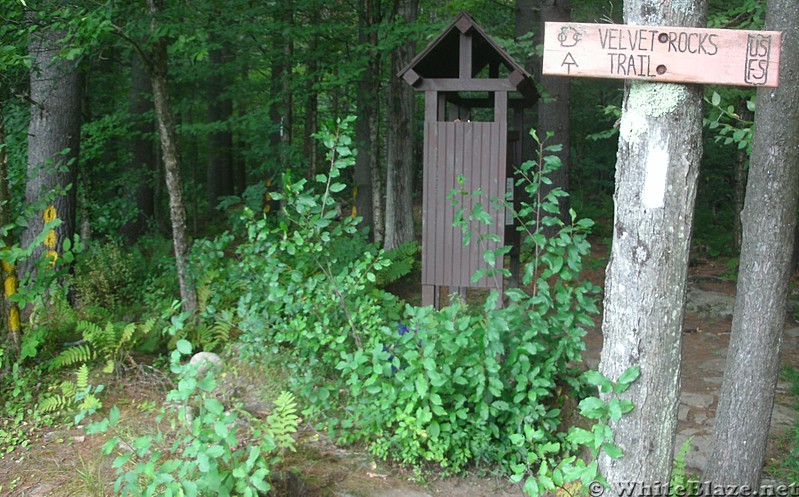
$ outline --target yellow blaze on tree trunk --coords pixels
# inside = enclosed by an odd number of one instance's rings
[[[55,230],[51,228],[44,241],[44,246],[46,250],[45,257],[51,260],[51,265],[55,265],[58,255],[56,248],[57,246],[57,238]],[[57,216],[57,212],[54,206],[50,205],[43,213],[43,219],[45,224],[46,224],[55,220]]]
[[[10,297],[16,293],[18,284],[18,280],[16,274],[15,267],[6,261],[2,261],[2,270],[5,277],[3,282],[4,290],[4,295],[6,300],[8,313],[8,327],[12,337],[17,337],[20,329],[20,320],[19,309],[16,304],[10,301]]]

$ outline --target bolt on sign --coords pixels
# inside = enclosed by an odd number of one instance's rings
[[[781,32],[629,25],[547,22],[545,26],[543,74],[554,75],[646,80],[656,82],[670,82],[773,87],[778,86]]]

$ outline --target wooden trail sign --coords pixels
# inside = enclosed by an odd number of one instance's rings
[[[774,87],[778,86],[781,32],[628,25],[547,22],[545,26],[543,74],[554,75],[646,80],[650,81]]]

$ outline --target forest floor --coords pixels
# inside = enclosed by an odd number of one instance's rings
[[[482,497],[522,495],[520,486],[508,483],[506,478],[492,475],[489,469],[476,471],[469,477],[439,477],[432,473],[421,478],[402,468],[373,459],[367,452],[336,447],[308,425],[299,432],[297,452],[288,455],[282,484],[290,488],[280,495],[300,496],[367,497]],[[714,260],[700,260],[690,268],[689,301],[683,338],[682,389],[677,446],[691,436],[691,448],[687,455],[689,473],[699,475],[705,464],[729,339],[735,283],[724,275],[731,271],[724,263]],[[10,497],[89,497],[114,495],[113,486],[115,475],[111,459],[101,456],[101,448],[105,440],[102,436],[86,436],[81,428],[61,426],[37,432],[28,447],[15,450],[0,460],[0,495]],[[780,381],[772,420],[772,434],[766,461],[766,481],[780,480],[779,465],[791,454],[787,447],[789,435],[796,423],[796,398],[790,396],[790,384]],[[163,399],[164,386],[144,378],[135,382],[126,377],[125,384],[104,400],[106,405],[119,404],[128,423],[151,423],[153,406]],[[792,314],[787,317],[782,359],[783,366],[799,367],[799,327]],[[597,327],[587,333],[586,365],[593,367],[598,363],[602,339],[597,316]],[[587,275],[597,284],[602,285],[607,248],[597,244],[594,249],[595,268]],[[254,384],[264,379],[255,373],[240,380]],[[418,298],[417,288],[406,288],[403,297]]]

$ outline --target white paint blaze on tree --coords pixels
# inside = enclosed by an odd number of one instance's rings
[[[635,404],[634,410],[611,425],[615,442],[624,451],[624,457],[613,460],[602,454],[599,469],[612,486],[625,482],[668,482],[672,465],[679,399],[681,342],[688,261],[697,181],[702,150],[702,89],[695,86],[641,82],[628,83],[625,90],[616,171],[616,179],[613,245],[606,278],[603,325],[604,343],[599,370],[614,382],[629,366],[640,366],[641,376],[624,395]],[[624,3],[624,12],[626,24],[698,27],[705,25],[706,7],[704,0],[631,0]]]
[[[783,40],[779,88],[760,88],[757,94],[754,139],[744,208],[741,214],[743,231],[736,300],[729,347],[712,442],[712,453],[726,455],[709,460],[704,478],[716,484],[745,485],[758,489],[764,460],[775,390],[779,372],[779,352],[784,323],[789,279],[793,269],[791,262],[799,194],[799,54],[799,0],[769,0],[766,24],[769,30],[783,31]]]

